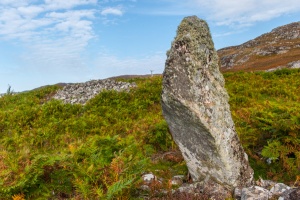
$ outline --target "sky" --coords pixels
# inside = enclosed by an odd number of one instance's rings
[[[176,35],[176,30],[182,19],[187,16],[195,15],[208,22],[216,49],[241,44],[279,26],[294,22],[300,21],[300,0],[170,0],[0,0],[0,93],[5,93],[9,86],[16,92],[34,89],[41,86],[55,84],[61,82],[68,83],[83,82],[95,79],[102,79],[114,76],[129,74],[133,75],[156,73],[163,73],[166,57],[166,51],[171,48],[171,43]]]

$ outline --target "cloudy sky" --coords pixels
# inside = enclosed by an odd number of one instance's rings
[[[9,84],[14,91],[20,91],[29,90],[44,85],[62,82],[82,82],[94,79],[99,79],[126,74],[149,74],[151,69],[156,73],[162,73],[166,57],[165,53],[169,48],[176,33],[176,29],[183,17],[191,15],[196,15],[209,23],[216,49],[228,46],[237,45],[247,41],[269,31],[278,26],[293,22],[300,21],[300,4],[299,0],[167,0],[0,0],[0,93],[6,92]]]

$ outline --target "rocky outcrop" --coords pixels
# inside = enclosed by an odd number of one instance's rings
[[[280,66],[266,70],[266,72],[270,72],[278,70],[287,68],[290,69],[299,69],[300,67],[300,60],[296,60],[298,61],[292,61],[294,62],[287,63],[287,65]]]
[[[195,16],[191,16],[183,19],[177,30],[177,35],[172,44],[171,48],[167,53],[167,58],[163,78],[162,105],[163,113],[175,141],[179,147],[187,164],[188,169],[193,181],[198,181],[208,183],[212,182],[217,183],[227,188],[241,187],[250,186],[253,182],[253,171],[249,165],[247,157],[239,141],[231,115],[228,100],[228,95],[224,87],[224,80],[218,66],[218,57],[213,44],[208,26],[205,21],[201,20]]]
[[[142,175],[142,184],[139,189],[141,190],[139,197],[144,199],[148,199],[151,193],[155,196],[161,198],[152,198],[155,199],[199,199],[203,200],[207,199],[222,200],[226,199],[227,196],[228,199],[243,200],[271,200],[269,199],[278,200],[300,200],[300,188],[290,187],[282,183],[278,183],[270,180],[264,180],[260,178],[256,181],[256,184],[249,187],[241,188],[235,188],[233,192],[228,191],[227,189],[218,184],[211,181],[206,183],[202,182],[189,183],[185,176],[181,175],[174,176],[168,180],[169,185],[171,185],[174,189],[168,190],[162,187],[164,180],[163,178],[155,176],[153,173],[147,173]]]
[[[298,188],[292,188],[282,183],[277,183],[272,181],[259,179],[257,182],[258,185],[240,189],[236,188],[234,192],[234,198],[238,200],[248,200],[252,199],[259,200],[267,200],[271,199],[286,200],[298,200],[300,196],[300,189]]]
[[[288,64],[300,60],[300,22],[296,22],[294,23],[288,24],[274,29],[270,32],[262,35],[254,39],[237,46],[228,47],[218,50],[218,54],[220,58],[220,71],[237,71],[241,70],[244,71],[267,70],[271,70],[277,68],[292,68]]]
[[[125,91],[129,91],[130,89],[131,88],[136,87],[136,83],[132,83],[116,81],[112,79],[105,79],[103,80],[94,80],[82,83],[67,84],[52,97],[55,99],[61,100],[65,103],[78,104],[85,104],[86,102],[94,97],[101,92],[105,90]]]

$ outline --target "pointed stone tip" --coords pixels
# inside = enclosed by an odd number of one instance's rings
[[[183,20],[187,20],[192,22],[203,21],[205,21],[199,18],[195,15],[192,16],[188,16],[183,19]]]
[[[194,26],[198,26],[202,27],[205,26],[205,28],[208,28],[208,25],[206,21],[202,19],[201,19],[194,15],[195,16],[190,16],[183,18],[182,22],[187,22],[190,24],[188,25]]]
[[[194,43],[203,44],[207,45],[209,49],[213,50],[214,49],[214,45],[212,39],[209,27],[206,21],[197,17],[198,16],[190,16],[183,18],[183,19],[178,27],[177,31],[177,35],[175,39],[175,40],[179,40],[184,38],[196,40],[192,42]]]
[[[195,15],[191,16],[188,16],[183,19],[187,19],[194,20],[199,20],[201,18],[199,18]]]

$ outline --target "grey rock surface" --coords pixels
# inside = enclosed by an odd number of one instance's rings
[[[207,182],[205,183],[201,182],[197,182],[190,184],[184,184],[176,190],[176,192],[181,193],[186,193],[193,194],[196,196],[201,196],[201,194],[206,196],[207,198],[217,200],[223,200],[227,198],[231,198],[232,196],[230,190],[217,183],[210,181],[212,182]],[[201,199],[203,198],[198,198]]]
[[[237,187],[234,189],[233,195],[234,199],[241,199],[242,191],[242,189]]]
[[[299,69],[300,67],[300,60],[295,61],[291,62],[286,65],[280,66],[278,66],[274,68],[266,70],[266,72],[272,72],[278,70],[287,68],[290,69]]]
[[[179,147],[187,164],[188,169],[193,181],[199,181],[206,182],[213,181],[229,188],[250,186],[253,182],[253,171],[249,165],[248,158],[243,149],[239,141],[232,118],[228,102],[229,97],[224,87],[224,79],[219,70],[218,63],[218,59],[207,23],[194,16],[184,18],[178,28],[176,37],[172,43],[171,49],[167,53],[167,58],[163,78],[162,105],[163,113],[175,141]]]
[[[287,190],[280,196],[279,200],[299,200],[300,198],[300,188],[295,188],[293,189]]]
[[[258,186],[254,186],[247,188],[243,188],[241,194],[241,200],[267,200],[271,198],[272,196],[272,195],[268,190]]]
[[[55,94],[53,98],[56,99],[61,100],[65,103],[78,104],[85,104],[86,102],[94,97],[101,92],[105,90],[114,90],[119,92],[121,91],[125,91],[129,92],[130,88],[136,87],[136,83],[132,83],[116,81],[112,79],[106,79],[102,80],[92,80],[87,82],[81,83],[68,84],[65,86]]]
[[[262,187],[266,189],[270,189],[276,185],[278,183],[271,180],[264,180],[260,177],[256,182],[256,185]]]
[[[299,69],[300,67],[300,60],[299,60],[292,62],[288,63],[288,68],[297,69]]]
[[[173,176],[170,182],[172,184],[170,185],[177,186],[181,186],[183,183],[185,179],[185,176],[181,175],[175,175],[177,176]]]
[[[270,192],[274,195],[280,195],[284,192],[291,189],[290,187],[282,183],[278,183],[274,185],[270,190]]]

